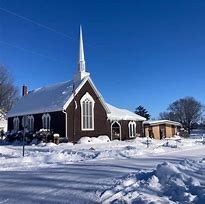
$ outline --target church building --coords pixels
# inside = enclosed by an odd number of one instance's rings
[[[58,133],[62,137],[66,137],[69,142],[76,142],[83,136],[94,137],[101,135],[105,135],[109,136],[111,140],[117,139],[121,140],[125,140],[133,138],[143,135],[143,122],[147,119],[125,109],[120,109],[111,105],[106,102],[96,87],[86,69],[84,54],[82,30],[80,27],[80,37],[79,56],[78,69],[76,74],[72,80],[39,88],[28,92],[25,84],[22,89],[22,96],[7,115],[8,121],[8,130],[18,131],[23,129],[22,122],[23,117],[27,117],[28,123],[27,129],[31,132],[35,132],[44,129],[53,130],[54,133]]]

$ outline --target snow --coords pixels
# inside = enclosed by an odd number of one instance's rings
[[[194,161],[184,160],[178,164],[174,164],[169,162],[164,162],[160,164],[155,168],[150,171],[143,171],[139,170],[135,173],[122,178],[114,185],[110,188],[104,191],[100,196],[103,203],[111,203],[118,200],[118,203],[148,203],[152,200],[153,203],[177,203],[175,202],[184,203],[195,203],[205,201],[205,186],[199,182],[199,180],[193,177],[193,175],[197,176],[197,172],[205,167],[203,160],[199,161]]]
[[[60,83],[40,88],[34,90],[29,92],[26,96],[21,97],[19,101],[13,106],[11,110],[7,115],[7,117],[19,116],[24,115],[34,114],[47,112],[62,111],[64,106],[69,99],[72,95],[73,87],[73,80],[69,81],[67,81]],[[75,89],[76,89],[80,86],[86,81],[84,80],[80,81],[75,81]]]
[[[147,119],[134,113],[125,109],[120,109],[111,105],[107,103],[108,109],[109,107],[110,113],[108,115],[108,119],[111,120],[130,120],[143,121]]]
[[[149,124],[153,125],[158,124],[169,124],[178,126],[182,126],[181,123],[169,120],[150,120],[148,121],[144,121],[143,124]]]
[[[195,130],[191,130],[190,138],[191,137],[192,138],[196,138],[194,139],[205,137],[205,129],[193,129]]]
[[[91,138],[89,137],[83,137],[79,139],[78,144],[89,144],[91,142]]]
[[[110,138],[108,136],[104,135],[105,136],[101,135],[103,136],[93,137],[89,138],[91,137],[83,137],[79,139],[78,144],[98,144],[103,143],[110,142]]]
[[[169,140],[176,141],[181,141],[182,138],[180,136],[176,135],[173,135],[175,136],[168,138],[169,137],[165,138],[168,142]]]
[[[17,116],[28,115],[42,113],[59,111],[63,111],[69,103],[73,96],[73,85],[74,81],[73,80],[64,82],[40,88],[34,90],[29,92],[26,96],[21,97],[12,108],[7,114],[7,118]],[[124,109],[120,109],[104,102],[104,99],[94,85],[92,81],[88,76],[83,79],[75,82],[75,86],[76,94],[84,84],[88,80],[89,80],[94,89],[99,96],[99,98],[107,112],[108,119],[113,120],[130,120],[143,121],[147,119],[140,116],[128,110]]]
[[[166,140],[157,141],[153,140],[149,143],[149,148],[146,147],[146,138],[138,138],[134,140],[126,141],[106,141],[106,136],[97,137],[98,142],[77,144],[67,143],[56,145],[52,143],[26,146],[25,149],[25,158],[22,157],[22,146],[12,145],[0,145],[0,203],[10,204],[13,203],[24,203],[28,204],[39,203],[122,203],[163,203],[205,203],[205,159],[204,150],[205,146],[194,139],[182,139],[178,146],[174,148],[170,145],[175,141],[169,141],[170,146],[166,146]],[[102,140],[100,144],[98,140]]]
[[[110,142],[110,138],[109,137],[105,135],[100,135],[102,136],[98,136],[98,138],[102,143],[109,142]]]
[[[3,129],[5,133],[7,130],[7,120],[3,118],[1,118],[0,121],[0,130]]]

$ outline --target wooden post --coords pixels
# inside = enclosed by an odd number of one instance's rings
[[[149,137],[147,135],[147,148],[149,148],[149,140],[148,139]]]
[[[25,128],[24,126],[23,139],[23,158],[25,154]]]

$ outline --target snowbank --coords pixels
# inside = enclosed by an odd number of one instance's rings
[[[81,144],[98,144],[103,143],[110,142],[110,141],[109,137],[105,135],[106,136],[102,135],[104,136],[93,137],[89,138],[91,137],[84,137],[80,138],[80,140],[76,143]]]
[[[80,140],[76,143],[81,144],[90,144],[91,140],[90,137],[84,137],[80,138]]]
[[[151,171],[139,171],[135,174],[130,174],[116,182],[116,184],[110,188],[104,191],[100,196],[101,202],[106,203],[150,203],[152,200],[152,203],[179,203],[183,204],[188,203],[205,203],[205,186],[201,184],[197,177],[194,177],[194,174],[196,174],[205,168],[205,164],[204,159],[199,162],[187,160],[182,161],[180,164],[175,164],[166,162],[159,164],[156,168]]]
[[[152,140],[147,149],[146,138],[138,138],[134,140],[126,141],[110,141],[107,136],[100,136],[97,138],[93,138],[85,137],[80,139],[79,144],[74,145],[71,143],[62,143],[58,145],[51,143],[41,143],[37,145],[33,145],[25,146],[25,157],[27,159],[22,160],[22,145],[6,145],[0,146],[0,170],[5,168],[9,169],[13,169],[14,166],[19,169],[26,166],[31,167],[38,167],[53,164],[65,164],[77,162],[82,162],[96,160],[119,159],[123,159],[136,158],[144,156],[148,157],[153,156],[158,156],[169,153],[174,154],[181,155],[181,152],[189,150],[189,151],[194,152],[194,149],[203,148],[204,147],[202,143],[197,143],[192,139],[182,139],[181,143],[176,147],[175,141],[169,141],[169,145],[166,144],[166,140],[156,141]],[[187,155],[186,151],[184,154]]]

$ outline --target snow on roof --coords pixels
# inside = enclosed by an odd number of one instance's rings
[[[29,92],[26,96],[21,97],[19,101],[14,105],[9,113],[7,113],[7,118],[10,117],[26,115],[42,113],[49,112],[61,111],[64,110],[65,106],[72,98],[73,84],[73,80],[69,81],[67,81],[52,85],[40,88],[34,90]],[[108,108],[107,115],[109,120],[130,120],[143,121],[147,119],[125,109],[120,109],[113,106],[105,103],[105,108]],[[79,90],[82,85],[89,79],[89,77],[78,81],[76,82],[75,80],[75,91]],[[104,105],[104,101],[102,98],[102,102]],[[94,89],[96,89],[95,86]]]
[[[144,121],[147,119],[130,111],[125,109],[120,109],[111,105],[107,103],[106,103],[110,111],[111,112],[107,114],[109,120],[129,120]]]
[[[143,124],[157,125],[160,124],[168,124],[173,125],[182,126],[181,123],[169,120],[152,120],[148,121],[144,121]]]
[[[41,113],[46,112],[50,112],[59,111],[63,110],[63,107],[68,100],[72,95],[73,87],[73,80],[69,81],[67,81],[52,85],[40,88],[34,90],[29,92],[26,96],[21,97],[19,101],[12,107],[11,111],[7,114],[7,118],[9,117],[25,115]],[[75,82],[75,89],[79,87],[85,80],[83,80]]]

